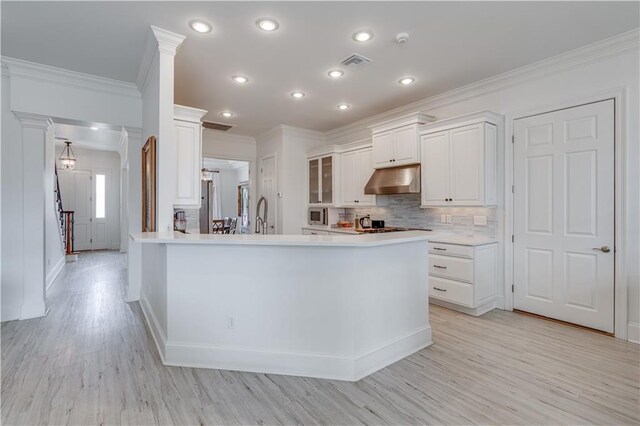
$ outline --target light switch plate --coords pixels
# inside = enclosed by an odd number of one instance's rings
[[[440,217],[440,222],[442,223],[446,223],[447,221],[447,215],[445,214],[441,214]]]
[[[475,216],[473,217],[473,221],[474,225],[482,226],[486,226],[487,224],[487,216],[483,215],[479,215],[481,216]]]

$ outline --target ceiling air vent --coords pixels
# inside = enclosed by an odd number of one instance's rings
[[[345,66],[346,67],[359,67],[367,64],[372,62],[371,60],[359,54],[355,53],[350,56],[342,61],[341,64]]]
[[[204,122],[202,123],[204,128],[209,129],[221,131],[227,131],[233,127],[232,125],[223,124],[219,123],[202,121]]]

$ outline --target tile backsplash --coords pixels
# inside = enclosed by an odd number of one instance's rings
[[[185,209],[187,208],[182,208],[180,209],[174,209],[174,213],[180,211],[184,211],[186,220],[186,230],[199,230],[199,214],[200,208]]]
[[[425,228],[442,231],[447,231],[469,235],[473,234],[496,237],[496,208],[465,207],[420,208],[420,194],[388,195],[388,205],[384,206],[344,209],[354,215],[363,215],[370,214],[372,219],[385,220],[385,226],[393,226],[413,228]],[[474,225],[474,216],[486,216],[487,225]],[[441,214],[451,215],[451,223],[441,223]]]

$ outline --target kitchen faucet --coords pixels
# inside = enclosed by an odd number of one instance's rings
[[[260,233],[267,234],[268,224],[267,222],[268,218],[268,203],[267,199],[262,195],[257,204],[256,211],[256,218],[255,233],[259,234]],[[260,215],[260,207],[262,202],[264,202],[264,215],[262,218]]]

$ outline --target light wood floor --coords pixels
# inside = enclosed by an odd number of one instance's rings
[[[166,367],[161,364],[137,303],[127,304],[123,301],[126,270],[125,258],[117,253],[81,254],[79,262],[66,266],[51,290],[49,315],[45,318],[4,323],[1,328],[2,346],[1,416],[3,425],[24,424],[163,424],[527,424],[639,424],[640,346],[591,332],[522,315],[496,310],[477,318],[432,306],[433,345],[356,383],[261,374],[187,368]]]

